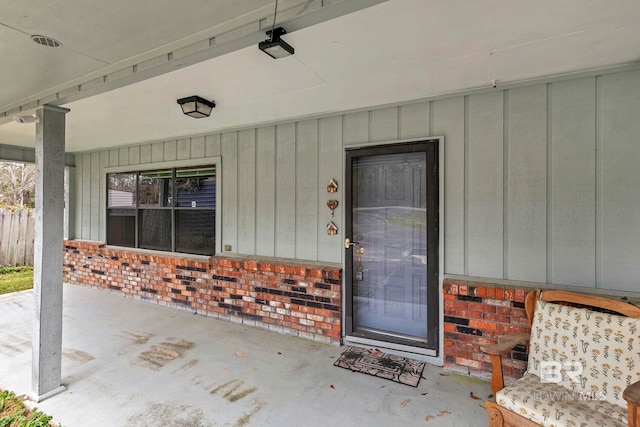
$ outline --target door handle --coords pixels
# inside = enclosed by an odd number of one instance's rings
[[[359,242],[355,241],[351,242],[349,238],[345,238],[345,242],[344,243],[345,249],[348,249],[352,246],[359,245]]]

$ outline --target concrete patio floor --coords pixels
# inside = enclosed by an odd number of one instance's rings
[[[417,388],[334,367],[333,363],[344,349],[160,306],[78,286],[64,285],[64,316],[62,382],[68,390],[36,405],[66,427],[117,426],[368,426],[486,426],[488,422],[482,402],[491,394],[488,382],[450,373],[428,364]],[[21,394],[30,393],[33,291],[0,295],[0,387]]]

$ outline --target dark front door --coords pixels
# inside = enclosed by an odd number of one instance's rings
[[[436,350],[438,346],[438,195],[437,140],[349,150],[346,155],[347,189],[345,257],[346,261],[346,333],[348,338],[373,340],[392,344]]]

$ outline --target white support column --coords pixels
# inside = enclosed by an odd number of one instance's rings
[[[34,283],[35,313],[33,325],[32,360],[32,398],[38,402],[66,390],[61,384],[62,320],[63,284],[62,279],[63,251],[64,191],[65,147],[65,114],[70,110],[63,108],[45,105],[36,111],[39,121],[36,126],[36,141],[35,152],[37,173],[36,182],[34,261]]]

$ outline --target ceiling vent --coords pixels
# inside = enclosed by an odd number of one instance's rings
[[[33,41],[39,44],[44,46],[57,48],[62,46],[62,44],[58,41],[50,37],[45,36],[41,35],[32,35],[31,38]]]

